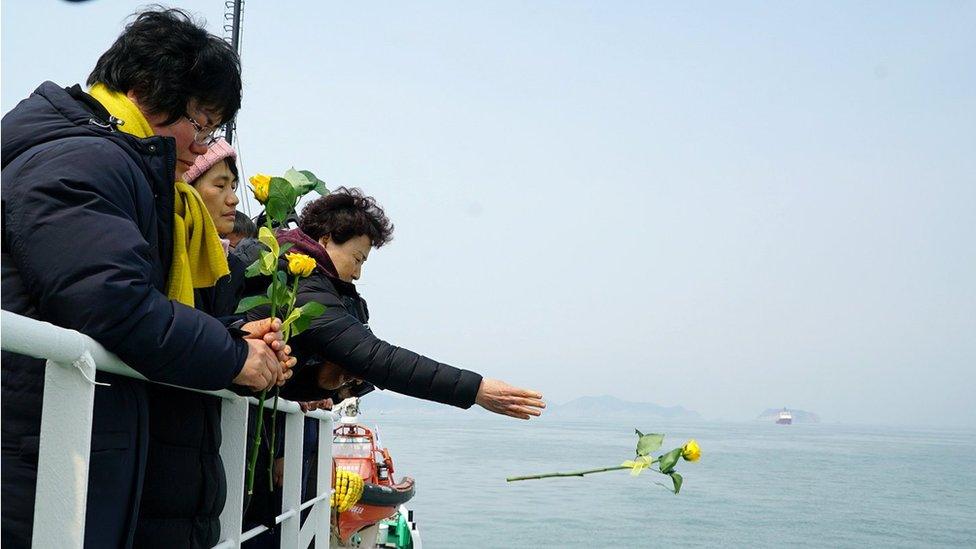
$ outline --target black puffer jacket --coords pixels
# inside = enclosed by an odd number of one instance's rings
[[[294,243],[293,251],[304,253],[316,259],[318,265],[313,274],[300,282],[296,304],[300,306],[313,301],[326,306],[325,312],[311,323],[310,327],[290,342],[300,363],[314,364],[329,361],[340,365],[350,373],[379,388],[426,400],[434,401],[467,409],[474,403],[482,378],[479,374],[438,362],[409,350],[395,346],[376,337],[366,325],[368,317],[365,301],[360,297],[354,285],[340,280],[328,255],[319,244],[299,230],[280,232],[278,240],[282,243]]]
[[[108,123],[108,112],[78,87],[67,90],[47,81],[2,120],[2,309],[86,333],[150,379],[202,389],[227,388],[248,356],[246,343],[231,336],[219,320],[168,299],[163,290],[171,263],[175,145],[173,138],[159,137],[140,139],[120,132]],[[89,481],[86,545],[90,547],[116,547],[132,545],[143,481],[147,444],[146,383],[116,376],[98,374],[112,386],[96,388]],[[33,514],[44,365],[42,361],[4,352],[2,358],[2,546],[29,547]]]
[[[226,479],[220,454],[221,436],[221,402],[219,398],[160,385],[150,385],[148,389],[149,415],[149,442],[146,472],[134,547],[143,548],[178,549],[183,548],[204,549],[216,545],[220,537],[219,517],[226,499]],[[232,315],[240,298],[244,269],[240,260],[232,255],[228,259],[231,274],[219,280],[215,287],[195,291],[196,308],[229,324],[238,319]]]

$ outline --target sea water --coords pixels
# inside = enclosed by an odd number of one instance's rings
[[[379,426],[381,442],[391,449],[398,479],[404,474],[415,477],[418,491],[411,504],[426,548],[618,547],[976,547],[976,432],[963,430],[804,424],[685,422],[635,418],[597,418],[545,417],[525,422],[471,412],[423,413],[393,412],[364,414],[363,423]],[[654,482],[670,483],[667,477],[647,471],[634,478],[627,471],[507,483],[508,476],[612,466],[634,457],[636,429],[667,434],[662,450],[680,446],[688,437],[697,439],[703,451],[699,463],[679,462],[678,470],[685,478],[681,493],[676,496]]]

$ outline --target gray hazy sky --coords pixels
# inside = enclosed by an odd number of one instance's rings
[[[309,168],[331,185],[360,186],[383,203],[396,225],[395,240],[371,256],[360,286],[373,314],[371,325],[381,337],[444,361],[540,390],[556,402],[592,393],[687,406],[711,418],[750,419],[766,407],[787,406],[820,412],[826,420],[976,425],[976,136],[976,2],[391,2],[387,3],[247,1],[243,53],[245,96],[239,127],[245,172]],[[75,5],[53,0],[8,0],[2,3],[2,108],[5,113],[45,78],[68,85],[82,80],[138,3],[102,0]],[[182,3],[222,34],[224,0]]]

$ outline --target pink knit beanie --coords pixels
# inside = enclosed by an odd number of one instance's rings
[[[184,174],[183,181],[190,184],[199,177],[225,158],[232,158],[236,159],[237,154],[234,148],[222,138],[220,138],[210,146],[208,150],[205,154],[198,156],[195,162]]]

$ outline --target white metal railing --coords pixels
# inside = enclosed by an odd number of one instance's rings
[[[85,334],[2,310],[0,340],[3,350],[46,360],[33,536],[33,548],[83,548],[89,465],[96,369],[142,380],[146,379]],[[303,414],[297,403],[279,399],[278,411],[286,413],[282,510],[275,522],[281,525],[281,548],[306,549],[314,539],[317,547],[329,547],[331,515],[328,498],[331,493],[332,427],[335,414],[319,410]],[[239,548],[241,543],[266,531],[265,525],[242,532],[247,439],[248,404],[258,402],[253,398],[240,396],[228,391],[201,391],[183,388],[222,398],[222,442],[220,450],[227,478],[227,498],[220,518],[221,540],[217,548]],[[301,502],[303,420],[305,415],[319,419],[317,497]],[[301,524],[301,511],[312,508],[305,522]],[[270,398],[265,407],[273,407]]]

